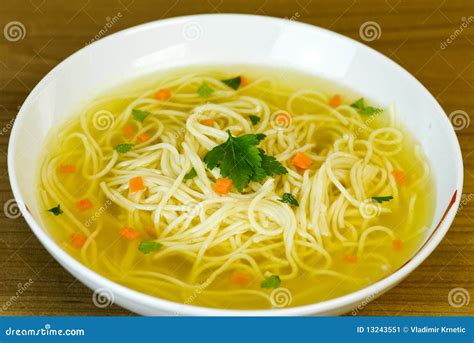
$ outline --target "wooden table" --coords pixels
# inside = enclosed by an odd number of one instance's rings
[[[66,57],[82,47],[103,29],[109,20],[120,13],[121,19],[106,31],[105,35],[139,24],[167,17],[204,13],[230,12],[247,13],[289,18],[327,28],[358,40],[369,40],[375,37],[359,35],[360,28],[368,22],[375,22],[380,28],[380,37],[366,43],[396,61],[419,79],[439,101],[448,114],[458,109],[474,116],[474,16],[474,2],[470,0],[447,1],[411,0],[351,0],[345,1],[317,0],[230,0],[178,0],[166,1],[120,0],[84,1],[6,0],[0,3],[0,17],[1,33],[10,22],[20,21],[20,36],[0,35],[0,171],[1,175],[0,190],[2,205],[12,198],[6,167],[8,141],[11,124],[26,96],[45,74]],[[448,304],[448,293],[455,288],[464,288],[474,298],[474,203],[474,160],[474,121],[470,126],[457,132],[464,155],[465,171],[464,204],[448,234],[433,254],[400,285],[366,306],[359,314],[365,315],[474,315],[474,299],[469,304],[457,308]],[[3,315],[131,315],[128,311],[114,305],[102,309],[94,306],[91,298],[92,292],[66,272],[46,251],[32,233],[23,219],[11,219],[3,214],[0,219],[0,310]],[[467,26],[456,35],[464,20]],[[455,35],[450,43],[446,41],[451,35]],[[22,294],[16,295],[20,287]]]

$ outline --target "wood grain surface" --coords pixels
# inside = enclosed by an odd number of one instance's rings
[[[13,198],[7,174],[7,147],[11,126],[20,106],[30,91],[54,66],[98,35],[105,36],[132,26],[162,18],[192,14],[228,12],[257,14],[289,18],[327,28],[365,43],[396,61],[419,79],[438,100],[448,114],[455,112],[467,121],[457,132],[462,147],[465,169],[464,200],[454,224],[440,245],[425,262],[402,283],[361,310],[358,315],[474,315],[474,299],[466,304],[449,301],[449,293],[459,291],[474,298],[474,181],[474,125],[467,122],[474,113],[474,0],[431,1],[371,0],[324,1],[310,0],[229,0],[181,0],[159,1],[132,0],[70,1],[50,0],[5,0],[0,2],[0,193],[3,210],[0,216],[0,311],[2,315],[133,315],[116,305],[99,308],[92,303],[92,292],[63,269],[42,246],[21,217],[17,218],[8,208]],[[375,37],[365,36],[361,30],[366,22],[375,22],[380,28]],[[121,19],[104,32],[107,22],[119,13]],[[21,29],[16,37],[11,29],[14,24]]]

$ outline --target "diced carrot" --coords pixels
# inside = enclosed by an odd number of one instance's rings
[[[210,118],[206,118],[208,119],[204,119],[200,121],[201,124],[207,126],[213,126],[214,122],[215,122],[214,119]]]
[[[133,137],[135,133],[132,127],[128,126],[125,126],[123,129],[124,136],[128,138],[129,138]]]
[[[404,185],[406,180],[406,175],[404,171],[400,170],[394,170],[393,169],[392,174],[399,185]]]
[[[149,236],[156,237],[156,231],[154,227],[150,226],[146,226],[145,229],[145,230]]]
[[[126,239],[130,241],[132,241],[140,237],[141,235],[142,234],[138,231],[130,227],[125,227],[120,231],[120,235]]]
[[[129,181],[129,188],[131,192],[135,192],[141,190],[142,190],[146,187],[144,185],[143,178],[140,176],[136,176],[138,177],[131,178]]]
[[[136,138],[141,142],[145,142],[147,141],[151,138],[150,134],[146,133],[144,133],[140,135]]]
[[[297,167],[301,169],[308,169],[311,165],[313,161],[306,155],[303,153],[298,153],[293,157],[292,162],[292,164]]]
[[[62,173],[74,173],[76,172],[76,168],[75,165],[66,164],[62,164],[61,166],[60,164],[59,171]]]
[[[401,251],[403,247],[403,243],[402,240],[398,239],[394,239],[396,240],[393,240],[393,249],[397,251]]]
[[[87,239],[87,237],[82,233],[73,233],[72,235],[71,233],[70,239],[72,246],[78,249],[82,248],[85,243]]]
[[[357,257],[356,255],[344,255],[343,258],[344,261],[350,263],[357,263],[358,258]]]
[[[248,284],[251,280],[251,277],[247,273],[239,271],[234,271],[231,276],[230,279],[232,283],[239,285],[244,285]]]
[[[161,89],[155,93],[155,98],[161,101],[165,101],[169,99],[171,96],[171,90],[167,88],[162,88],[164,89]]]
[[[336,93],[329,101],[329,105],[332,107],[336,107],[340,106],[342,101],[341,100],[341,96],[337,94]]]
[[[232,187],[232,180],[225,178],[221,178],[217,180],[213,186],[213,188],[215,192],[223,195],[228,193],[229,192],[231,187]]]
[[[249,79],[246,77],[241,75],[240,78],[240,87],[244,87],[248,85],[249,83]]]
[[[83,211],[85,211],[93,207],[93,205],[89,199],[82,199],[78,201],[76,205],[78,209],[82,212]]]

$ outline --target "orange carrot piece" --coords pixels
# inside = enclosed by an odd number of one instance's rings
[[[146,133],[144,133],[140,135],[136,138],[141,142],[145,142],[147,141],[151,138],[150,134]]]
[[[217,180],[213,186],[214,191],[222,195],[227,194],[232,186],[232,180],[225,178],[221,178]]]
[[[155,94],[155,98],[161,101],[165,101],[169,99],[171,96],[171,90],[167,88],[162,88],[164,89],[161,89],[157,92]]]
[[[292,162],[292,164],[298,168],[303,169],[308,169],[311,165],[313,161],[306,155],[303,153],[298,153],[293,157]]]
[[[129,181],[129,188],[131,192],[134,192],[145,189],[143,178],[140,176],[136,176],[138,177],[131,178]]]
[[[78,201],[76,205],[78,209],[82,212],[87,210],[93,207],[93,205],[89,199],[82,199]]]
[[[73,233],[72,235],[71,233],[70,239],[72,246],[78,249],[82,248],[85,243],[87,239],[87,237],[82,233]]]
[[[156,231],[154,227],[150,226],[146,226],[145,229],[145,230],[149,236],[156,237]]]
[[[343,258],[344,261],[350,263],[357,263],[358,257],[355,255],[344,255]]]
[[[249,79],[246,77],[241,75],[240,78],[240,87],[244,87],[248,85],[249,83]]]
[[[133,137],[135,133],[132,127],[128,126],[125,126],[123,129],[124,136],[127,138],[129,138]]]
[[[239,285],[246,285],[251,281],[251,277],[247,273],[239,271],[234,271],[231,276],[230,279],[232,283]]]
[[[74,173],[76,172],[76,168],[75,165],[63,164],[59,166],[59,172],[64,173]]]
[[[396,240],[393,240],[393,249],[397,251],[401,251],[403,247],[403,243],[402,240],[398,239],[394,239]]]
[[[130,227],[125,227],[120,231],[120,235],[126,239],[130,241],[132,241],[140,237],[141,235],[142,234],[138,231]]]
[[[329,101],[329,105],[332,107],[336,107],[340,106],[342,102],[341,100],[341,96],[337,94],[336,93]]]
[[[406,180],[406,175],[404,171],[400,170],[394,170],[393,169],[392,174],[399,185],[404,185]]]
[[[213,126],[214,122],[215,123],[214,119],[210,118],[206,118],[208,119],[204,119],[200,121],[201,124],[207,126]]]

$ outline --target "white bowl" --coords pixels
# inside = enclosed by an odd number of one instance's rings
[[[425,260],[443,238],[452,222],[459,204],[463,181],[463,164],[459,145],[454,131],[442,108],[428,91],[410,74],[388,58],[366,46],[344,36],[313,26],[269,17],[226,14],[181,17],[158,21],[131,28],[112,35],[82,49],[65,60],[52,70],[34,89],[21,107],[10,138],[8,156],[10,180],[14,195],[25,219],[37,237],[58,262],[77,278],[92,289],[104,288],[112,292],[116,303],[139,314],[150,315],[172,314],[195,315],[331,315],[344,313],[378,296],[397,284]],[[130,79],[159,70],[194,64],[210,65],[215,64],[256,64],[290,67],[340,83],[384,105],[395,104],[397,116],[416,137],[430,161],[436,184],[436,208],[430,234],[418,252],[401,268],[387,277],[359,291],[334,299],[305,306],[281,309],[247,311],[214,309],[186,305],[156,298],[127,288],[102,277],[68,255],[39,223],[39,210],[35,198],[37,161],[46,133],[61,119],[78,111],[88,100],[102,91]]]

